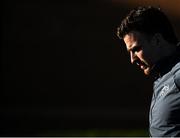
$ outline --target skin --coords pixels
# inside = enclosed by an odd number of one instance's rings
[[[175,46],[173,46],[166,41],[160,34],[156,34],[152,36],[148,36],[147,34],[141,33],[137,31],[131,31],[131,32],[125,35],[123,39],[126,45],[127,50],[130,54],[131,63],[134,64],[135,64],[141,68],[144,72],[145,75],[149,75],[151,74],[154,67],[158,62],[159,61],[165,57],[166,57],[172,54],[175,50]]]

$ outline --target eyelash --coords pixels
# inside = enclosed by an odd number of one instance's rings
[[[132,50],[133,53],[137,52],[141,50],[141,46],[137,46],[139,47],[136,47],[133,49]]]

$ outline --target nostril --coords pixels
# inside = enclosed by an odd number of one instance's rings
[[[134,62],[131,58],[131,64],[134,64]]]
[[[136,54],[135,54],[131,52],[130,55],[131,59],[131,63],[134,64],[137,59]]]
[[[136,63],[137,59],[135,57],[131,57],[131,63],[134,64]]]

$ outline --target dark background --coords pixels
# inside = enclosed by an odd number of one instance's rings
[[[74,0],[54,1],[22,1],[4,0],[2,5],[2,27],[1,64],[3,85],[0,98],[0,136],[38,136],[36,135],[46,136],[48,131],[82,130],[93,129],[99,130],[102,129],[148,129],[148,115],[152,91],[152,79],[145,77],[139,69],[129,64],[129,57],[123,44],[116,36],[116,28],[122,19],[130,9],[140,5],[147,5],[162,6],[172,22],[179,37],[180,22],[178,13],[175,7],[162,0],[156,3],[150,0],[149,3],[142,1],[121,1],[116,0],[78,1]]]

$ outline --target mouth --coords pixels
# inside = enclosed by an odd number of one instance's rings
[[[137,66],[138,66],[143,70],[147,69],[148,67],[145,63],[138,61],[140,62],[136,62]]]
[[[147,66],[141,65],[140,64],[140,68],[143,70],[147,69]]]

